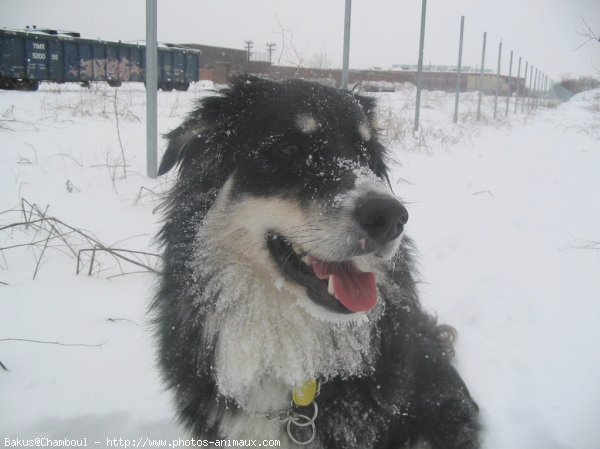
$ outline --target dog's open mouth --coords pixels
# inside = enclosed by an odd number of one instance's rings
[[[307,253],[296,245],[291,243],[285,238],[274,233],[269,233],[266,240],[270,253],[287,279],[295,282],[305,287],[310,298],[318,304],[340,313],[349,313],[364,312],[373,308],[377,301],[377,291],[375,273],[361,272],[351,260],[340,262],[323,261]]]

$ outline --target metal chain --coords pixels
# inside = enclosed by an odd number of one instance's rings
[[[286,430],[290,440],[296,444],[303,446],[310,444],[316,436],[316,427],[315,422],[317,418],[319,409],[315,400],[310,404],[314,406],[314,411],[312,417],[309,417],[295,411],[291,408],[287,410],[272,411],[268,411],[264,413],[254,413],[255,416],[266,418],[269,421],[277,421],[283,424],[286,424]],[[293,426],[302,428],[303,427],[310,427],[311,431],[310,437],[306,441],[298,440],[293,434]]]
[[[313,416],[309,417],[294,410],[293,406],[286,410],[272,410],[262,413],[255,412],[253,415],[259,417],[265,418],[269,421],[277,421],[286,425],[287,434],[291,441],[298,445],[305,446],[311,443],[316,438],[316,426],[315,422],[319,412],[317,403],[314,399],[310,405],[314,406]],[[293,426],[301,428],[306,427],[310,427],[311,431],[310,437],[305,441],[298,440],[293,434],[292,430]],[[320,393],[322,384],[326,382],[325,380],[317,381],[317,389],[315,397],[318,397]]]

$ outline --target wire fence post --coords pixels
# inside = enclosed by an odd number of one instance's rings
[[[548,108],[548,75],[544,75],[544,107]]]
[[[351,0],[346,0],[345,4],[344,37],[343,60],[342,81],[341,79],[342,88],[345,89],[348,87],[349,77],[349,57],[350,37],[351,15]]]
[[[508,116],[510,98],[511,94],[511,83],[512,71],[513,55],[513,51],[511,50],[510,54],[509,71],[508,80],[508,84],[506,100],[506,104],[505,117]]]
[[[421,91],[422,75],[423,64],[424,46],[425,28],[426,8],[426,4],[427,0],[422,0],[421,23],[420,37],[419,50],[418,65],[417,74],[417,82],[416,103],[415,116],[414,131],[418,131],[419,126],[420,110]]]
[[[538,99],[537,106],[539,109],[542,105],[542,97],[544,94],[544,89],[542,83],[543,78],[544,80],[544,75],[540,69],[540,77],[539,75],[540,80],[538,82]]]
[[[524,111],[526,99],[525,94],[526,96],[527,86],[528,65],[528,61],[526,61],[525,68],[525,70],[523,84],[521,96],[521,113],[525,112]]]
[[[518,63],[518,69],[516,85],[515,103],[514,108],[514,113],[515,115],[518,111],[519,89],[520,91],[520,82],[521,62],[522,58],[520,55]]]
[[[539,94],[538,91],[539,87],[538,84],[540,77],[540,71],[536,66],[535,71],[535,76],[533,79],[533,108],[537,110],[537,102]]]
[[[546,76],[547,75],[543,74],[542,83],[542,107],[547,107],[547,97],[546,80]]]
[[[536,109],[539,108],[540,99],[541,93],[541,81],[542,73],[540,69],[537,74],[536,91]]]
[[[157,0],[146,0],[146,68],[145,72],[146,92],[146,118],[147,176],[153,178],[157,178],[157,77],[158,73],[157,64]]]
[[[533,76],[533,96],[531,99],[532,106],[530,107],[533,109],[537,108],[537,83],[539,69],[536,66],[535,71],[535,72]]]
[[[463,43],[464,27],[464,21],[465,17],[461,15],[461,18],[459,44],[458,63],[457,67],[456,86],[455,104],[454,117],[454,123],[457,123],[458,117],[459,100],[461,87],[461,78],[462,56]]]
[[[530,73],[529,87],[528,96],[528,109],[532,109],[533,95],[533,79],[534,67],[532,63]]]
[[[478,79],[478,85],[479,91],[478,96],[477,117],[477,121],[480,121],[481,109],[482,95],[483,83],[483,79],[485,60],[486,44],[486,40],[487,32],[484,32],[483,37],[482,53],[480,73]]]
[[[499,44],[498,57],[498,61],[496,79],[495,93],[494,108],[493,118],[495,119],[497,116],[497,109],[498,99],[500,80],[501,61],[502,47],[502,42],[501,40]]]

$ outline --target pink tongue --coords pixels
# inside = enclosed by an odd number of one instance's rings
[[[336,297],[346,308],[353,312],[358,312],[367,311],[373,308],[377,301],[377,294],[376,279],[374,273],[363,273],[350,261],[342,263],[323,262],[311,256],[310,261],[315,275],[320,279],[327,279],[331,274]]]

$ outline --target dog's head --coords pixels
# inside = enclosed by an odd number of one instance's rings
[[[384,148],[379,141],[374,124],[374,100],[354,93],[299,80],[277,82],[246,76],[238,79],[220,95],[206,98],[180,127],[168,134],[169,144],[159,169],[161,175],[180,163],[179,191],[206,195],[212,191],[216,193],[198,219],[197,227],[210,227],[210,237],[222,251],[233,252],[252,269],[271,274],[276,285],[279,277],[309,305],[316,304],[335,313],[355,313],[371,310],[377,303],[377,275],[383,275],[385,267],[398,248],[408,216],[406,209],[391,193],[388,182]]]

